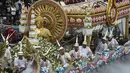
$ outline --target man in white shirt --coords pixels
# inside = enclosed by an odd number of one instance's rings
[[[93,54],[91,50],[87,45],[86,38],[86,36],[84,36],[84,40],[83,44],[80,48],[81,55],[82,59],[85,59],[91,57],[89,56],[93,57]]]
[[[60,54],[59,57],[60,60],[63,65],[64,68],[67,68],[68,67],[71,60],[71,55],[70,57],[69,53],[65,52],[64,48],[62,47],[61,47],[58,49]]]
[[[87,43],[82,43],[84,44],[80,47],[81,57],[84,58],[89,58],[90,55],[92,58],[93,54],[91,50],[87,45]]]
[[[99,46],[98,44],[98,50],[97,54],[101,54],[99,55],[103,54],[104,50],[107,50],[108,48],[108,46],[106,42],[107,41],[106,37],[103,37],[102,42],[101,42]]]
[[[116,39],[112,37],[114,36],[110,35],[108,37],[108,48],[111,50],[115,48],[119,45]]]
[[[69,52],[71,53],[69,53],[71,57],[74,61],[79,61],[81,58],[81,53],[79,49],[78,38],[77,40],[78,36],[76,39],[76,42],[74,46],[74,49]]]
[[[14,62],[14,66],[15,68],[14,73],[17,71],[21,73],[24,73],[24,71],[26,68],[26,60],[23,56],[23,52],[18,52],[18,56],[19,57],[15,58]]]
[[[41,65],[41,71],[44,73],[45,72],[46,73],[50,73],[51,71],[52,66],[49,60],[48,61],[46,57],[45,56],[42,60]]]

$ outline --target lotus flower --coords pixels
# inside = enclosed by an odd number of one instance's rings
[[[32,19],[35,18],[35,14],[32,14],[31,17]]]
[[[24,33],[26,28],[25,26],[19,26],[19,31],[22,33]]]
[[[97,18],[96,16],[96,22],[100,21],[99,20],[98,16]]]
[[[21,19],[24,18],[26,18],[26,16],[27,15],[23,14],[21,15]]]
[[[22,24],[26,24],[27,22],[27,20],[20,20],[21,25]]]
[[[93,18],[93,22],[95,22],[96,18],[94,16]]]
[[[25,13],[25,10],[23,8],[22,13]]]
[[[130,8],[129,7],[128,12],[130,12]]]
[[[76,21],[76,22],[81,23],[82,21],[82,19],[78,18]]]
[[[102,16],[101,16],[100,17],[102,22],[104,17]]]
[[[102,19],[101,15],[100,17],[99,15],[99,21],[103,20]]]
[[[33,14],[36,12],[33,10],[30,12]]]
[[[129,13],[129,9],[127,9],[128,14]]]
[[[104,15],[104,19],[106,20],[106,15]]]
[[[70,22],[75,22],[75,19],[74,18],[70,18]]]
[[[38,27],[36,25],[32,25],[31,24],[30,29],[36,29]]]
[[[22,5],[22,9],[23,8],[26,6]]]
[[[35,19],[32,19],[31,22],[31,24],[35,24]]]

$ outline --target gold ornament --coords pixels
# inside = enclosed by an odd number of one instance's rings
[[[45,28],[49,29],[54,39],[51,41],[55,41],[55,39],[59,40],[63,37],[67,27],[67,19],[66,15],[61,7],[56,3],[50,0],[41,0],[37,2],[33,5],[32,6],[29,11],[28,16],[28,24],[30,27],[31,19],[31,14],[32,16],[31,11],[33,10],[36,17],[39,17],[38,21],[39,20],[44,20],[42,21],[45,27]],[[39,16],[40,14],[40,18]]]
[[[49,41],[51,41],[52,37],[51,32],[46,28],[44,26],[46,23],[46,19],[44,18],[39,14],[36,18],[36,23],[37,27],[35,31],[39,37],[45,38]]]
[[[107,21],[109,25],[114,25],[118,17],[118,12],[116,4],[116,0],[109,0],[108,2],[108,6],[106,12],[107,16],[106,14],[107,18]]]

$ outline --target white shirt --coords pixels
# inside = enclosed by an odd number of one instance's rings
[[[33,60],[32,62],[31,60],[26,63],[27,66],[25,70],[23,70],[25,71],[21,73],[34,73],[35,69],[34,71],[33,64]]]
[[[102,41],[100,41],[102,40],[98,41],[98,45],[97,48],[100,49],[101,47]]]
[[[7,56],[7,59],[11,61],[12,58],[11,53],[10,51],[11,47],[7,47],[9,48],[6,48],[5,55],[6,58]]]
[[[119,45],[116,39],[112,38],[112,40],[108,42],[108,47],[114,48],[118,45]]]
[[[42,66],[45,67],[50,68],[51,66],[51,64],[49,60],[44,61],[41,63],[43,63]]]
[[[64,65],[63,67],[68,67],[69,63],[68,65],[68,60],[66,59],[71,59],[70,55],[68,54],[70,53],[64,53],[64,55],[61,55],[60,58],[61,60]]]
[[[108,45],[105,43],[103,44],[102,42],[100,45],[100,50],[103,50],[101,51],[108,49]]]
[[[77,59],[78,59],[78,52],[74,52],[74,58]]]
[[[19,68],[27,66],[26,65],[26,59],[23,58],[21,61],[19,58],[15,58],[14,63],[15,66],[19,66]]]
[[[68,63],[67,62],[64,55],[61,56],[61,60],[63,63],[64,64]]]
[[[80,49],[81,55],[83,58],[88,58],[88,53],[92,53],[91,49],[89,47],[83,48],[81,45]]]
[[[81,56],[80,50],[79,50],[76,52],[75,50],[71,50],[69,54],[72,56],[73,56],[74,59],[78,59],[79,56]]]

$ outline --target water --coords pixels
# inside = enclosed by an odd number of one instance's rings
[[[103,68],[98,69],[98,72],[96,73],[130,73],[130,55],[126,56],[128,57],[124,57],[121,59],[117,60],[114,62],[102,67]]]

